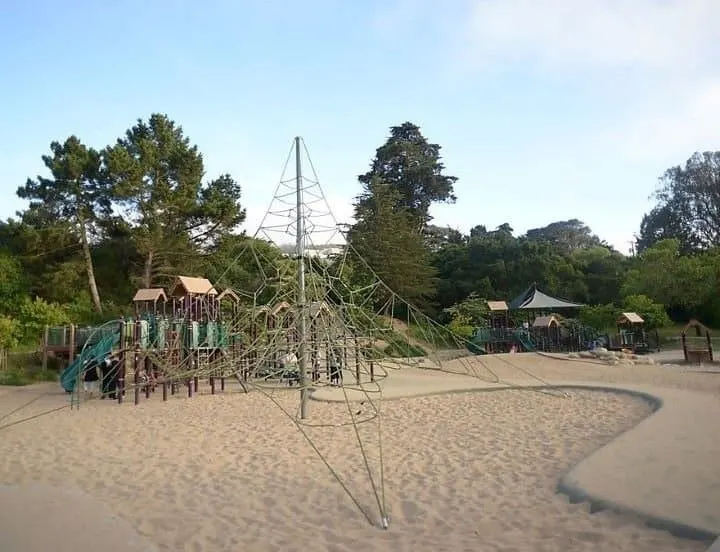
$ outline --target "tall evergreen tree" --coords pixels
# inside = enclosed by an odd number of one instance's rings
[[[30,200],[29,212],[36,221],[43,220],[49,223],[60,220],[68,220],[75,225],[80,240],[92,303],[97,312],[102,312],[102,308],[96,280],[91,250],[91,238],[101,220],[111,213],[111,204],[106,180],[103,174],[100,152],[86,146],[75,136],[70,136],[64,143],[52,142],[50,148],[53,155],[44,155],[41,159],[51,174],[51,178],[38,176],[36,180],[28,179],[25,185],[18,189],[17,194],[21,198]]]
[[[224,175],[206,185],[202,183],[204,168],[202,155],[184,134],[182,127],[163,114],[152,114],[147,122],[140,120],[113,146],[107,149],[107,164],[112,181],[114,198],[125,210],[125,219],[143,261],[141,280],[143,287],[151,287],[157,277],[167,276],[182,266],[187,266],[187,260],[220,236],[238,226],[245,219],[245,210],[239,206],[240,186],[228,175]]]
[[[422,230],[431,219],[429,212],[430,206],[435,202],[455,202],[454,185],[458,178],[443,174],[444,168],[440,154],[441,146],[429,143],[414,123],[406,122],[401,125],[392,127],[389,137],[385,144],[377,149],[369,171],[358,177],[367,191],[374,179],[379,179],[395,188],[398,194],[398,204],[405,208],[416,221],[415,227]]]
[[[435,290],[435,271],[431,265],[429,251],[424,242],[424,236],[414,229],[414,214],[401,203],[401,193],[396,187],[375,177],[367,186],[366,190],[358,199],[355,206],[355,215],[356,223],[349,233],[349,240],[355,251],[390,289],[406,300],[423,306],[427,305]],[[356,263],[354,274],[360,279],[369,277],[365,264]],[[388,294],[381,293],[376,296],[386,300]]]

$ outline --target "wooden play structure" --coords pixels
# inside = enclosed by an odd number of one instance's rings
[[[167,294],[163,288],[139,289],[133,299],[135,316],[108,322],[102,326],[80,328],[73,326],[45,328],[43,355],[45,363],[49,355],[64,357],[69,362],[60,379],[63,387],[69,394],[78,391],[88,371],[104,370],[101,395],[122,402],[127,390],[134,390],[134,403],[138,403],[142,394],[147,398],[160,386],[164,400],[185,386],[189,397],[197,392],[202,381],[209,382],[210,394],[224,390],[228,377],[245,391],[249,381],[290,385],[299,381],[297,359],[301,353],[298,332],[298,322],[302,311],[306,326],[305,353],[309,362],[306,369],[314,385],[325,381],[337,384],[342,380],[342,369],[350,370],[358,384],[365,353],[358,337],[349,333],[341,315],[324,302],[309,302],[304,310],[286,301],[265,305],[243,303],[237,293],[229,289],[219,292],[207,279],[178,276]],[[370,382],[375,380],[373,360],[369,360]]]
[[[645,321],[640,315],[634,312],[622,312],[616,320],[617,334],[613,336],[608,336],[608,349],[615,350],[628,350],[638,354],[644,354],[649,352],[648,336],[645,327]]]
[[[684,358],[687,363],[697,364],[701,364],[714,361],[711,333],[708,328],[696,319],[691,319],[682,331],[681,336]],[[691,329],[695,335],[688,335]]]
[[[583,350],[594,339],[596,333],[593,329],[579,326],[565,327],[556,313],[579,308],[583,305],[550,296],[539,290],[536,284],[532,284],[524,291],[508,304],[506,301],[488,301],[487,327],[476,328],[471,339],[470,350],[477,353],[495,353],[533,351],[556,352],[566,352]]]

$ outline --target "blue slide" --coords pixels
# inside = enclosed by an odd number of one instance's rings
[[[120,337],[119,332],[106,335],[100,339],[97,343],[84,349],[81,353],[62,373],[60,377],[60,382],[63,388],[67,392],[71,392],[74,390],[79,377],[83,378],[86,367],[93,366],[100,363],[111,353],[113,348],[119,341]]]

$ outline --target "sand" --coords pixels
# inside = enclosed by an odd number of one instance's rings
[[[127,541],[165,551],[286,550],[382,551],[386,550],[619,551],[706,550],[710,543],[679,539],[663,531],[649,528],[636,519],[607,512],[591,513],[587,504],[573,504],[555,490],[560,477],[590,453],[650,415],[650,405],[630,396],[592,391],[573,391],[567,399],[521,390],[463,393],[387,401],[381,404],[386,505],[391,517],[388,532],[371,526],[290,420],[261,393],[174,398],[164,404],[157,396],[137,407],[91,400],[78,411],[62,410],[0,430],[0,485],[10,485],[0,493],[0,551],[34,552],[38,546],[22,548],[31,526],[41,531],[45,549],[52,550],[55,543],[72,541],[78,519],[117,517],[114,529],[125,536],[102,540],[100,548],[108,552],[132,550]],[[622,381],[715,391],[716,380],[659,367],[604,367],[517,354],[513,360],[550,379]],[[378,520],[378,511],[352,426],[304,428],[374,522]],[[349,420],[345,404],[310,402],[311,423],[337,423]],[[45,410],[67,399],[56,391],[1,421],[0,426]],[[374,474],[378,471],[377,425],[372,420],[358,427]],[[1,389],[0,417],[33,396],[31,390],[18,392]],[[50,488],[75,498],[64,507],[30,507]],[[297,405],[297,393],[275,392],[273,399],[290,409]],[[507,378],[515,370],[496,358],[491,366]],[[89,522],[95,529],[102,520]],[[57,525],[66,532],[52,532]]]

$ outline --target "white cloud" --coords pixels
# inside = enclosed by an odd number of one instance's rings
[[[652,103],[647,107],[639,109],[637,115],[615,128],[599,135],[601,141],[610,145],[622,158],[633,161],[652,161],[663,162],[668,166],[681,163],[695,151],[720,149],[720,78],[700,81],[696,84],[687,88],[679,101],[669,101]]]
[[[587,129],[587,135],[567,138],[571,149],[577,144],[590,145],[609,158],[618,156],[625,161],[649,163],[662,167],[680,162],[697,150],[720,148],[720,25],[720,0],[473,0],[468,2],[465,21],[458,21],[463,31],[449,38],[454,65],[462,65],[463,71],[499,67],[509,63],[519,63],[529,75],[535,70],[561,75],[563,80],[580,81],[589,76],[607,94],[613,95],[613,105],[623,106],[620,111],[610,112],[602,125]],[[610,104],[604,105],[599,87],[597,109],[606,110]]]
[[[463,33],[459,34],[465,59],[471,58],[480,63],[508,60],[526,61],[547,67],[577,67],[600,66],[618,67],[639,66],[654,68],[679,68],[702,64],[713,49],[717,50],[720,31],[717,22],[720,18],[720,2],[712,0],[477,0],[471,3]]]

